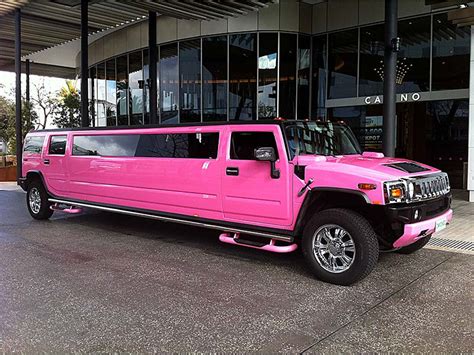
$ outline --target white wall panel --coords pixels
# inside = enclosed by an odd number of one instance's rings
[[[228,32],[254,31],[258,30],[257,29],[257,12],[249,12],[248,14],[236,17],[230,17],[228,20]]]
[[[351,27],[358,26],[358,0],[332,0],[328,2],[328,29],[329,31],[341,29]]]
[[[305,3],[300,3],[299,6],[299,32],[311,34],[312,32],[312,5]]]
[[[188,20],[178,19],[178,39],[182,39],[187,38],[200,36],[201,32],[201,21],[196,20],[190,21]]]
[[[279,2],[270,5],[266,8],[260,9],[258,13],[258,30],[278,30],[280,25],[279,11],[280,9]]]
[[[177,40],[177,19],[175,18],[164,16],[159,16],[157,19],[157,43],[162,43]]]
[[[327,3],[321,3],[313,6],[312,15],[312,30],[313,34],[317,34],[326,32],[327,30]]]
[[[201,23],[201,33],[203,36],[223,33],[227,33],[228,28],[228,24],[227,19],[222,19],[220,20],[204,21],[204,19]]]
[[[295,0],[280,0],[280,30],[285,31],[295,31],[295,32],[299,30],[299,3]]]

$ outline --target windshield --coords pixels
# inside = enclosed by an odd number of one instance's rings
[[[353,133],[349,127],[341,123],[307,121],[295,122],[285,122],[285,132],[292,156],[308,154],[329,156],[336,155],[342,155],[361,154],[361,149]]]

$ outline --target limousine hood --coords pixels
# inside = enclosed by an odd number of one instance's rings
[[[374,190],[369,192],[365,191],[363,192],[370,196],[372,200],[383,201],[383,183],[409,177],[427,175],[440,172],[440,170],[421,163],[405,159],[393,158],[388,158],[380,156],[349,155],[343,156],[314,156],[307,155],[296,157],[296,165],[305,166],[305,181],[313,178],[312,188],[319,187],[337,188],[361,191],[358,184],[373,184],[378,187]]]

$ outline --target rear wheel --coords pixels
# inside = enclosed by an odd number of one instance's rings
[[[316,277],[326,282],[341,285],[349,285],[366,277],[374,268],[378,259],[379,249],[377,237],[373,229],[366,219],[351,210],[341,209],[330,209],[318,213],[310,220],[304,231],[302,245],[302,249],[306,260]]]
[[[403,254],[410,254],[415,252],[421,249],[430,241],[432,234],[426,236],[407,246],[401,248],[396,252]]]
[[[40,180],[34,180],[28,184],[26,198],[28,210],[31,216],[35,219],[41,220],[48,219],[52,216],[53,212],[50,208],[51,204],[48,200],[48,195],[46,190]]]

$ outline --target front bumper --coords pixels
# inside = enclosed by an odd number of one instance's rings
[[[452,209],[450,209],[442,214],[434,218],[422,221],[417,223],[407,224],[404,225],[404,230],[403,235],[394,242],[393,245],[394,248],[400,248],[409,245],[426,236],[435,232],[436,222],[446,218],[447,223],[451,222],[453,213]]]

